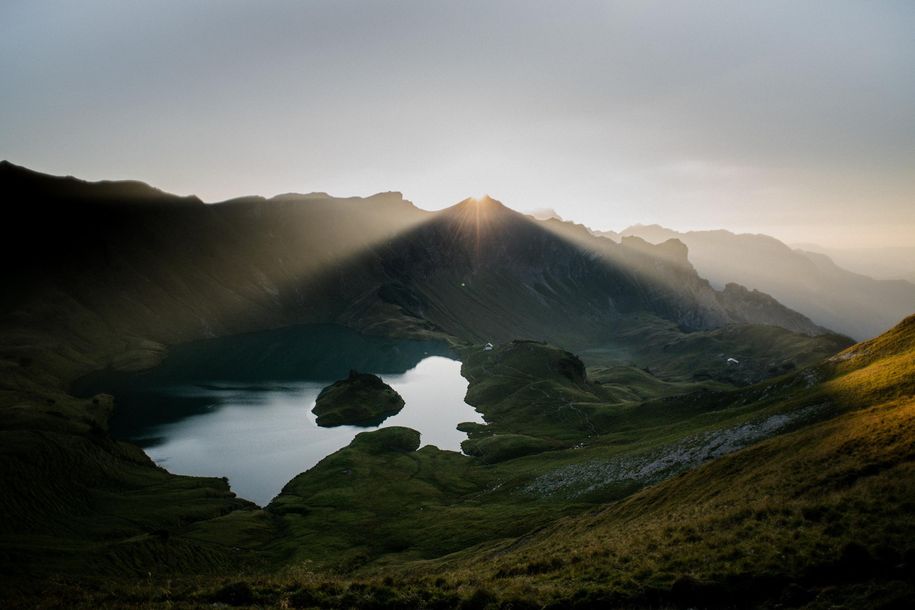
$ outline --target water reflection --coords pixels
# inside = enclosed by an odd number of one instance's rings
[[[152,459],[173,473],[207,476],[227,476],[235,492],[262,505],[270,501],[291,478],[313,466],[325,456],[347,445],[357,433],[378,428],[343,426],[332,428],[318,428],[311,412],[317,396],[326,382],[286,381],[275,383],[202,382],[145,389],[147,400],[163,404],[194,405],[193,413],[183,418],[142,428],[135,435]],[[458,423],[466,421],[483,422],[481,415],[463,401],[468,384],[460,374],[460,362],[441,356],[430,356],[422,360],[413,368],[401,374],[381,373],[382,379],[400,393],[406,402],[403,410],[379,426],[404,426],[419,430],[423,444],[458,451],[466,435],[456,429]]]

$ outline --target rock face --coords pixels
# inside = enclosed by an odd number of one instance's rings
[[[324,427],[333,427],[343,425],[370,426],[378,425],[389,417],[398,413],[404,407],[404,400],[395,390],[386,384],[376,375],[360,373],[351,370],[348,377],[324,388],[318,396],[313,412],[317,417],[317,425]]]
[[[734,283],[728,283],[722,291],[718,293],[718,300],[733,319],[742,320],[752,320],[757,324],[764,324],[778,326],[797,333],[810,335],[823,334],[828,331],[813,324],[809,318],[784,306],[771,296],[757,290],[751,290],[741,285]]]

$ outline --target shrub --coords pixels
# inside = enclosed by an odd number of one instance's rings
[[[226,585],[219,589],[211,596],[211,600],[215,602],[224,603],[233,606],[242,606],[254,604],[254,594],[249,584],[245,582],[234,582]]]

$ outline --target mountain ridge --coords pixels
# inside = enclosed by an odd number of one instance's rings
[[[2,309],[40,325],[42,318],[31,313],[55,302],[74,301],[73,314],[100,331],[139,344],[149,341],[163,344],[294,323],[337,321],[380,332],[398,327],[398,332],[467,334],[478,339],[529,336],[558,340],[555,311],[567,310],[569,319],[591,320],[591,331],[575,330],[583,341],[597,328],[622,320],[619,315],[643,307],[688,329],[720,327],[728,323],[781,323],[791,330],[817,335],[823,330],[772,302],[767,316],[728,302],[729,293],[717,293],[688,266],[671,264],[670,247],[616,246],[579,231],[574,235],[552,232],[496,201],[467,199],[439,213],[422,211],[397,193],[383,193],[367,198],[237,198],[218,205],[160,195],[159,190],[140,190],[144,202],[150,192],[167,200],[160,205],[122,206],[108,204],[109,186],[39,175],[7,164],[0,177],[10,215],[1,249],[5,272],[12,286]],[[434,320],[415,315],[424,302],[433,306]],[[84,197],[94,187],[104,193],[102,204]],[[604,293],[589,285],[591,277],[601,278]],[[74,199],[59,185],[71,186],[79,193]],[[123,339],[107,339],[120,347]],[[70,334],[72,324],[60,327]]]
[[[781,302],[806,315],[820,324],[861,340],[880,334],[915,309],[915,284],[899,280],[879,280],[841,268],[825,255],[792,248],[775,238],[764,234],[736,234],[723,229],[715,230],[678,232],[656,224],[652,225],[634,225],[615,235],[622,237],[636,235],[656,244],[675,237],[688,246],[691,260],[698,271],[715,285],[723,286],[730,282],[736,282],[772,295]]]

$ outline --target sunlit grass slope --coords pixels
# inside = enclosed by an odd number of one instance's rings
[[[400,563],[418,558],[431,559],[481,543],[522,534],[564,515],[574,514],[629,495],[640,488],[712,459],[718,452],[730,451],[803,422],[778,413],[779,408],[752,396],[758,389],[673,396],[648,403],[619,400],[614,389],[589,379],[582,361],[567,351],[536,341],[514,341],[489,351],[478,346],[461,348],[465,374],[470,382],[467,400],[482,412],[488,424],[462,424],[471,437],[462,446],[473,459],[429,446],[419,451],[366,451],[366,443],[356,443],[333,454],[290,482],[266,511],[277,518],[283,541],[270,547],[288,561],[303,561],[316,568],[350,571]],[[735,436],[725,447],[710,446],[710,439],[719,434]],[[700,389],[702,385],[672,384],[665,392]],[[758,423],[783,418],[784,422],[770,429]],[[603,370],[602,382],[617,375]],[[386,431],[361,435],[366,441]]]
[[[663,603],[693,605],[772,603],[828,607],[836,602],[853,606],[876,606],[894,599],[913,599],[912,577],[915,572],[915,325],[915,315],[881,337],[849,348],[810,373],[824,377],[793,405],[825,403],[837,416],[763,442],[640,492],[597,513],[562,521],[546,531],[500,548],[479,549],[458,560],[452,576],[483,579],[494,589],[533,599],[569,598],[583,602]]]

